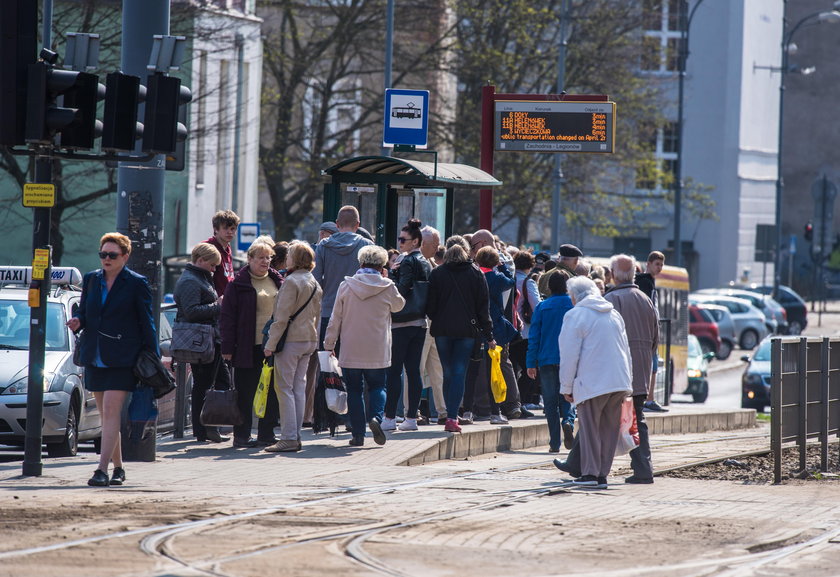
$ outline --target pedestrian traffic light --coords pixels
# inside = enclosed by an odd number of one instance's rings
[[[27,88],[27,103],[25,138],[27,142],[47,145],[51,144],[54,136],[64,130],[80,126],[82,117],[79,109],[57,105],[57,97],[74,91],[80,88],[90,96],[90,85],[97,83],[97,76],[82,72],[61,70],[53,68],[54,58],[50,57],[51,62],[41,61],[29,65]],[[44,49],[41,54],[53,56],[56,54]]]
[[[38,3],[30,0],[2,0],[0,4],[0,145],[12,146],[25,144],[26,97],[28,65],[34,63],[37,51],[37,19]]]
[[[805,226],[804,229],[804,236],[805,240],[811,242],[813,238],[813,227],[814,229],[812,222],[809,221]]]
[[[106,89],[98,80],[98,76],[90,73],[79,72],[73,89],[65,92],[63,104],[65,108],[76,109],[78,122],[71,125],[61,131],[60,144],[61,148],[88,149],[93,149],[95,139],[102,134],[103,123],[96,119],[98,102],[105,97]]]
[[[145,99],[146,89],[141,85],[139,77],[125,74],[120,72],[115,72],[107,75],[101,147],[105,151],[121,150],[126,151],[134,150],[136,141],[143,135],[144,125],[138,122],[138,105]]]
[[[147,94],[144,121],[144,129],[142,151],[147,152],[166,154],[175,152],[178,140],[185,141],[187,134],[186,126],[178,122],[180,105],[188,103],[191,99],[191,93],[188,88],[182,87],[180,79],[158,73],[149,76],[147,80]]]

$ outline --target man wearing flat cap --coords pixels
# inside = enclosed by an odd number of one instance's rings
[[[571,244],[562,244],[559,249],[559,258],[558,267],[569,272],[571,277],[576,276],[575,270],[578,265],[579,258],[583,256],[582,250]]]
[[[319,230],[319,237],[318,242],[335,234],[339,232],[339,230],[335,222],[329,221],[321,223]]]

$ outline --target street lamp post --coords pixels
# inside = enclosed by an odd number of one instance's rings
[[[690,25],[698,7],[702,4],[704,0],[698,0],[692,7],[690,11],[686,10],[689,3],[685,0],[681,2],[680,11],[683,20],[681,27],[681,38],[678,62],[678,103],[677,126],[677,145],[678,151],[674,177],[674,252],[675,266],[683,266],[681,241],[682,181],[684,92],[684,84],[686,72],[686,63],[689,53],[689,37]]]
[[[776,250],[774,268],[774,276],[773,295],[776,297],[781,279],[781,256],[783,244],[783,238],[781,222],[782,200],[784,187],[783,174],[783,149],[784,139],[783,124],[785,81],[789,66],[789,53],[794,35],[803,25],[809,22],[814,24],[827,23],[840,23],[840,13],[837,9],[840,2],[834,2],[835,10],[812,13],[802,18],[791,28],[790,32],[786,32],[786,21],[783,25],[782,38],[782,54],[780,71],[779,118],[778,129],[776,199],[775,213],[776,233]]]

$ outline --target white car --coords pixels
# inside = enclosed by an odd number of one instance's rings
[[[695,293],[690,293],[688,301],[692,304],[701,304],[710,303],[726,307],[729,311],[735,324],[740,349],[751,350],[769,334],[765,315],[748,301],[739,298],[715,294]]]
[[[57,267],[52,270],[52,289],[47,299],[46,346],[43,385],[44,390],[42,435],[49,457],[75,456],[80,441],[93,440],[98,446],[101,430],[101,420],[93,396],[84,386],[83,369],[73,363],[74,336],[65,324],[78,304],[81,293],[77,286],[82,280],[81,273],[75,268]],[[25,437],[29,360],[30,308],[28,302],[28,287],[31,268],[3,266],[0,270],[0,444],[23,446]]]

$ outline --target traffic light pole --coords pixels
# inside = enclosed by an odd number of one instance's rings
[[[29,303],[30,308],[29,372],[28,376],[26,422],[22,474],[26,476],[42,476],[42,428],[40,424],[43,420],[44,378],[47,298],[50,288],[51,255],[41,280],[35,280],[35,267],[33,267],[33,279],[30,285]],[[33,256],[40,249],[51,253],[50,240],[50,208],[33,208]],[[51,157],[38,155],[35,159],[35,183],[51,183]],[[33,423],[38,425],[28,426]]]
[[[165,156],[157,154],[150,162],[120,162],[118,168],[117,230],[130,237],[133,247],[130,265],[131,269],[146,277],[152,288],[154,320],[158,323],[160,306],[162,246],[163,237]],[[147,65],[152,48],[154,35],[164,35],[169,34],[170,0],[122,0],[122,39],[121,70],[127,74],[138,76],[142,79],[147,76]],[[155,458],[155,431],[133,431],[125,410],[121,426],[123,459],[149,461]]]

